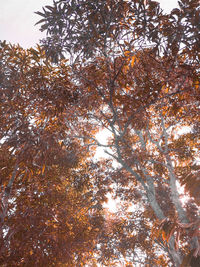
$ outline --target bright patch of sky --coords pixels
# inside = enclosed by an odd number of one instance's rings
[[[23,48],[28,48],[35,45],[41,39],[46,35],[39,31],[39,26],[34,26],[36,22],[41,18],[33,12],[42,10],[42,6],[49,5],[54,1],[50,0],[9,0],[3,1],[0,1],[0,40],[5,40],[13,44],[20,44]]]
[[[113,212],[114,213],[118,211],[118,206],[120,202],[120,200],[118,199],[116,200],[115,198],[114,200],[112,194],[108,193],[107,196],[108,200],[103,206],[104,208],[109,210],[109,212]]]
[[[99,143],[103,145],[108,145],[108,138],[111,138],[112,136],[111,132],[110,132],[106,129],[105,129],[101,131],[97,134],[96,133],[96,138]],[[97,147],[95,155],[95,159],[97,159],[97,160],[102,157],[105,158],[111,158],[107,153],[106,155],[105,151],[113,152],[108,148],[110,147],[99,146],[101,147]]]
[[[173,9],[178,7],[178,0],[158,0],[158,3],[159,1],[161,7],[164,11],[168,13],[169,12]]]
[[[39,43],[39,40],[45,37],[45,33],[41,33],[39,30],[40,26],[35,26],[34,27],[35,23],[41,18],[37,15],[33,13],[37,11],[42,11],[42,7],[46,5],[50,5],[54,2],[51,0],[9,0],[3,1],[0,1],[0,40],[6,40],[11,43],[15,44],[19,43],[23,48],[27,48],[34,47],[36,43]],[[168,12],[174,8],[178,6],[177,0],[159,0],[162,9],[166,12]]]

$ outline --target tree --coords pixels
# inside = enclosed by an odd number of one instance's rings
[[[125,1],[121,0],[87,1],[77,0],[61,1],[57,0],[50,6],[46,6],[42,12],[35,12],[43,17],[40,21],[42,30],[46,30],[49,36],[36,48],[27,50],[1,42],[0,67],[1,91],[0,149],[1,189],[1,229],[0,233],[1,247],[1,266],[95,266],[99,263],[105,266],[115,266],[120,262],[127,266],[140,264],[150,266],[199,266],[199,260],[199,132],[199,4],[197,0],[179,0],[179,8],[174,10],[169,14],[164,14],[156,1]],[[106,194],[112,190],[113,197],[121,198],[121,206],[116,214],[110,214],[102,208],[106,200]],[[110,159],[96,162],[93,158],[96,147],[103,147]],[[96,133],[106,128],[110,135],[107,143],[101,144],[96,137]],[[187,199],[183,198],[181,194],[187,195]],[[183,193],[178,189],[182,185]]]
[[[99,234],[104,226],[104,218],[101,204],[106,200],[106,194],[109,190],[109,181],[106,177],[106,172],[103,165],[90,161],[88,150],[76,139],[70,138],[74,134],[73,126],[81,117],[77,118],[73,112],[73,107],[77,109],[77,97],[70,79],[69,69],[64,64],[58,67],[51,64],[46,58],[39,46],[35,49],[25,50],[18,46],[12,46],[1,42],[1,85],[0,160],[1,177],[0,244],[0,266],[63,266],[75,266],[92,260],[95,253],[95,248]],[[79,124],[81,132],[81,122]]]
[[[41,30],[47,31],[47,38],[41,42],[47,55],[54,63],[61,64],[63,56],[67,56],[70,60],[73,81],[77,86],[77,93],[83,97],[79,99],[80,110],[75,115],[83,114],[91,128],[95,124],[98,129],[107,129],[112,135],[107,145],[102,145],[95,139],[95,135],[91,136],[88,132],[74,136],[84,141],[87,140],[87,146],[107,146],[106,153],[114,160],[118,162],[119,166],[111,175],[115,194],[123,200],[132,205],[142,204],[143,223],[139,220],[140,229],[146,232],[146,238],[136,234],[140,239],[139,247],[147,254],[142,264],[152,264],[164,266],[183,266],[192,265],[199,260],[199,216],[198,212],[199,198],[199,166],[198,162],[199,122],[199,12],[199,0],[185,0],[179,1],[179,8],[172,10],[170,14],[164,14],[160,8],[158,3],[154,1],[121,1],[114,0],[106,1],[73,1],[54,1],[53,6],[46,6],[42,12],[35,12],[43,18],[38,23],[42,23]],[[132,249],[132,257],[135,249],[125,246],[121,255],[118,240],[127,240],[134,231],[134,225],[129,223],[129,230],[121,231],[119,235],[115,235],[112,243],[114,255],[118,250],[118,256],[129,257]],[[178,188],[178,184],[185,185],[183,194],[188,194],[189,201],[184,204]],[[152,242],[150,254],[145,243],[149,238]],[[124,210],[125,225],[131,220]],[[159,258],[158,245],[166,258]],[[136,212],[131,212],[135,221],[140,215]],[[179,132],[187,127],[188,131]]]

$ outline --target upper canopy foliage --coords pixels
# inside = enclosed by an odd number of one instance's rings
[[[199,55],[198,51],[199,43],[199,0],[187,0],[179,1],[179,7],[172,10],[170,14],[165,14],[161,9],[158,2],[149,0],[147,1],[139,0],[135,1],[123,0],[105,0],[101,1],[95,0],[90,1],[78,0],[63,1],[54,1],[53,5],[44,7],[42,12],[39,11],[35,13],[43,17],[37,24],[42,24],[41,30],[47,32],[47,37],[43,42],[44,47],[46,48],[47,54],[55,60],[66,52],[73,54],[80,54],[86,57],[92,57],[99,54],[118,52],[119,53],[123,50],[131,51],[136,48],[151,47],[154,52],[160,55],[171,56],[176,57],[177,54],[184,54],[193,60],[199,62]]]

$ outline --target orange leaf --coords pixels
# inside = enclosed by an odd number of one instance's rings
[[[43,165],[42,170],[42,174],[44,174],[45,169],[45,165]]]
[[[134,65],[135,60],[135,56],[133,56],[131,60],[131,67],[135,66]]]

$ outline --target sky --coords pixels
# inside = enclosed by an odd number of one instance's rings
[[[37,15],[33,13],[42,10],[42,6],[49,5],[54,1],[51,0],[0,0],[0,40],[6,40],[10,43],[15,44],[19,43],[23,48],[28,48],[35,45],[41,38],[45,37],[45,33],[41,33],[39,30],[39,25],[34,27],[34,24],[41,18]]]
[[[27,48],[34,47],[36,43],[39,43],[39,40],[45,37],[45,33],[41,33],[39,30],[39,25],[35,26],[34,27],[35,23],[41,18],[37,15],[33,13],[37,11],[42,11],[42,7],[46,5],[50,5],[54,1],[50,0],[1,0],[0,3],[0,40],[5,40],[13,44],[20,44],[23,48]],[[159,0],[161,6],[166,12],[176,7],[177,5],[177,0]]]

